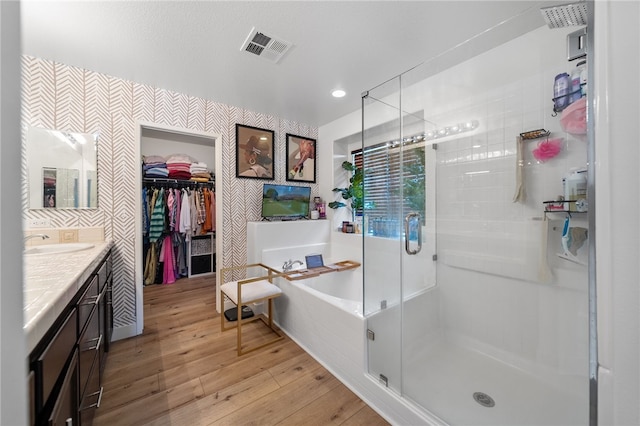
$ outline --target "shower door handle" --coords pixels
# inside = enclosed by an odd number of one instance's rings
[[[420,214],[416,212],[413,212],[406,215],[404,223],[405,231],[405,249],[406,253],[410,255],[414,255],[418,254],[421,250],[422,246],[422,232],[420,224]],[[416,249],[410,249],[410,224],[412,220],[416,220],[418,229],[417,236],[417,245]]]

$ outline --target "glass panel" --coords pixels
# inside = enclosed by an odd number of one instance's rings
[[[368,359],[369,373],[397,393],[401,393],[401,321],[401,288],[398,284],[401,273],[401,248],[402,210],[397,207],[397,203],[387,203],[384,197],[401,199],[401,193],[395,193],[387,187],[390,181],[398,182],[400,178],[400,155],[388,156],[386,149],[387,142],[401,139],[401,117],[399,113],[399,79],[395,79],[371,91],[363,100],[363,134],[362,157],[365,176],[364,187],[364,277],[364,308],[368,328],[374,335],[369,334],[368,347]]]
[[[587,149],[584,136],[563,131],[561,117],[554,114],[552,96],[555,76],[576,66],[566,60],[566,36],[576,28],[537,28],[497,46],[490,41],[518,25],[514,19],[370,91],[363,101],[363,145],[361,153],[365,174],[364,292],[367,326],[376,337],[368,342],[368,372],[388,385],[391,390],[449,424],[548,424],[578,425],[589,423],[588,245],[588,213],[569,216],[566,229],[579,240],[571,256],[566,255],[567,239],[562,240],[565,214],[544,212],[544,202],[563,194],[563,179],[572,169],[587,167]],[[552,140],[561,148],[558,157],[541,159],[536,152]],[[540,129],[549,130],[549,138],[525,140],[520,134]],[[514,200],[518,184],[523,186],[527,198]]]

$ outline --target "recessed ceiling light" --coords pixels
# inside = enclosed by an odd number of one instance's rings
[[[344,97],[346,94],[346,92],[342,90],[338,89],[332,92],[332,96],[338,98]]]

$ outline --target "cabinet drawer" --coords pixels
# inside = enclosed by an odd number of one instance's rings
[[[112,269],[112,256],[113,255],[109,254],[98,271],[97,275],[99,279],[99,292],[102,292],[108,280],[111,275]]]
[[[77,388],[77,351],[74,351],[73,356],[57,398],[55,402],[47,423],[50,426],[59,426],[74,425],[78,424],[77,417],[78,419],[77,404],[78,399]]]
[[[99,408],[101,401],[103,389],[100,385],[100,367],[97,361],[93,366],[87,384],[84,395],[79,406],[80,424],[84,426],[87,425],[91,425],[97,408]]]
[[[78,335],[82,334],[88,320],[94,309],[99,303],[98,281],[98,277],[94,276],[91,280],[85,291],[81,297],[78,303]]]
[[[103,339],[100,327],[100,320],[99,309],[95,309],[88,321],[85,329],[78,342],[79,352],[79,370],[80,392],[81,398],[84,393],[85,387],[94,362],[99,359],[99,353],[103,343]]]
[[[97,275],[99,283],[99,292],[102,292],[103,288],[104,288],[107,281],[108,273],[108,269],[107,262],[104,262],[98,271]]]
[[[69,314],[58,331],[44,351],[36,360],[36,366],[37,378],[36,383],[40,383],[39,387],[42,391],[42,406],[46,403],[56,382],[60,376],[65,365],[75,347],[77,336],[76,332],[77,310],[74,308]]]

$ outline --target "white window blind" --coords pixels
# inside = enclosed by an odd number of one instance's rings
[[[419,212],[424,225],[425,201],[425,176],[424,145],[407,145],[401,150],[399,144],[395,146],[387,143],[352,151],[353,160],[355,165],[364,169],[364,207],[369,223],[368,232],[375,235],[394,237],[401,235],[403,216],[410,212]]]

